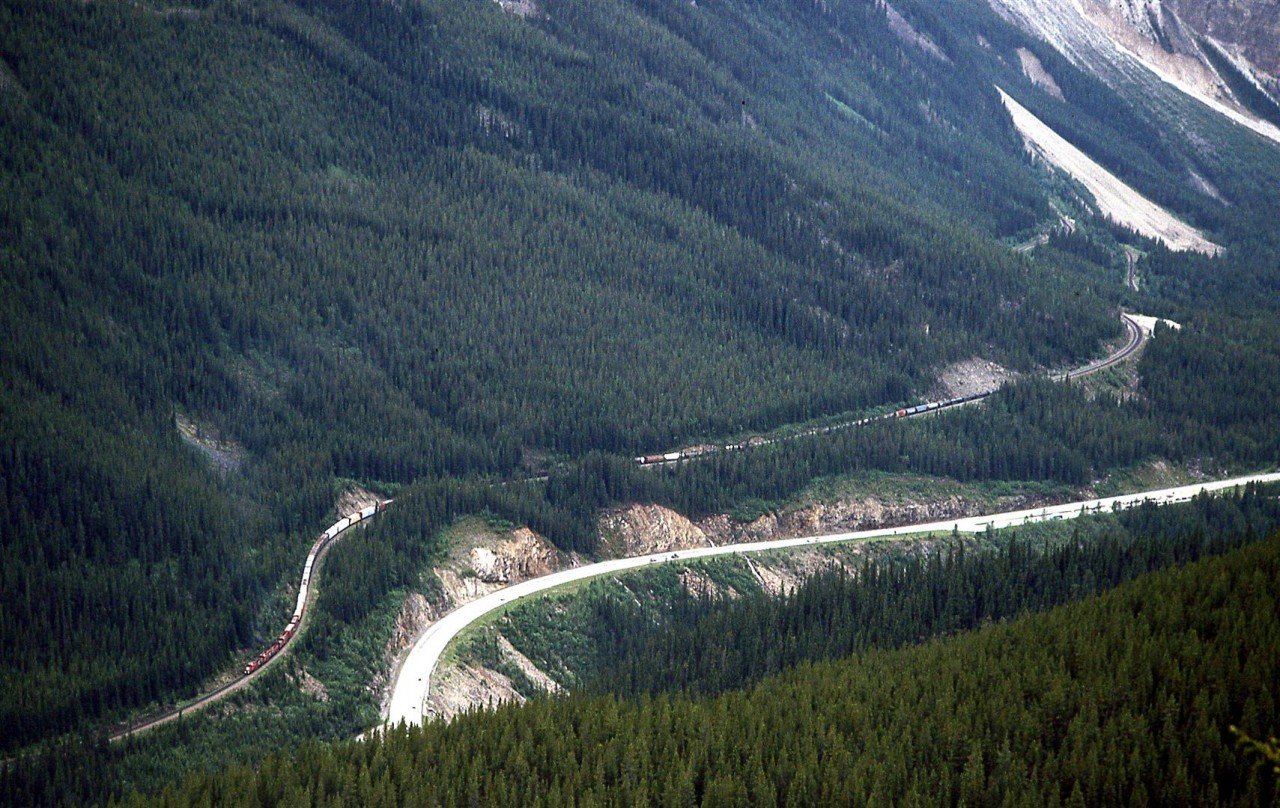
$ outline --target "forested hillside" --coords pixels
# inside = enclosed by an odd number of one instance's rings
[[[1112,514],[1081,517],[1067,525],[1026,526],[980,537],[956,536],[861,547],[852,560],[836,556],[791,591],[776,595],[758,588],[758,577],[750,563],[736,563],[737,576],[715,561],[702,570],[712,583],[699,596],[688,592],[689,573],[680,567],[665,567],[631,576],[631,580],[594,582],[586,591],[530,601],[515,608],[476,636],[474,654],[487,665],[503,659],[493,648],[499,634],[536,666],[573,692],[634,697],[676,692],[702,697],[742,688],[803,663],[846,658],[873,649],[890,649],[973,630],[1085,598],[1151,572],[1230,552],[1280,528],[1280,505],[1271,489],[1251,488],[1239,496],[1200,496],[1188,505],[1158,507],[1153,504]],[[529,681],[521,692],[535,695],[539,689]]]
[[[637,701],[578,697],[503,708],[421,728],[395,729],[371,743],[303,747],[294,754],[273,755],[256,770],[238,767],[216,777],[194,777],[180,790],[134,805],[272,805],[298,801],[321,805],[479,804],[924,805],[1267,805],[1275,798],[1275,777],[1234,749],[1229,723],[1257,733],[1277,716],[1272,685],[1280,660],[1280,622],[1273,583],[1280,570],[1280,536],[1230,555],[1141,579],[1106,595],[1042,615],[905,651],[868,653],[840,662],[815,665],[709,700],[664,695]]]
[[[815,477],[871,468],[919,470],[967,479],[1032,478],[1082,484],[1112,468],[1160,457],[1217,468],[1275,462],[1277,436],[1267,403],[1276,364],[1277,153],[1222,124],[1210,149],[1152,119],[999,19],[982,2],[894,4],[917,38],[893,32],[882,6],[870,0],[682,4],[639,0],[550,0],[523,17],[487,0],[378,2],[1,0],[0,5],[0,374],[0,751],[7,753],[78,728],[93,732],[135,710],[188,694],[278,631],[301,560],[348,484],[402,497],[402,510],[364,544],[335,550],[316,651],[417,575],[444,524],[477,511],[531,526],[565,549],[593,553],[595,509],[617,501],[658,500],[695,512],[786,499]],[[1024,374],[1081,363],[1119,336],[1122,303],[1183,316],[1189,328],[1155,340],[1141,370],[1162,386],[1115,398],[1030,380],[957,417],[871,430],[644,476],[625,460],[641,452],[917,400],[933,391],[941,368],[977,356]],[[1186,259],[1096,223],[1027,257],[1008,246],[1082,210],[1077,188],[1028,161],[992,87],[996,82],[1228,248],[1226,259]],[[1071,103],[1055,107],[1017,68],[1016,48],[1034,48],[1057,74]],[[1126,291],[1122,242],[1141,246],[1145,291]],[[229,448],[216,465],[177,430],[178,419]],[[1226,206],[1187,183],[1190,169],[1214,184]]]

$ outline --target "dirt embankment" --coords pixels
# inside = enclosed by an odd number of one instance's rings
[[[602,557],[615,557],[667,552],[711,545],[794,537],[971,516],[992,506],[954,495],[933,501],[891,501],[869,496],[813,504],[763,516],[751,522],[738,522],[723,513],[694,522],[673,510],[657,505],[634,505],[605,512],[599,519]],[[434,600],[415,594],[407,598],[386,651],[389,666],[407,648],[413,637],[450,609],[512,583],[580,563],[580,559],[557,551],[545,539],[524,528],[500,536],[484,529],[461,530],[447,560],[434,570],[441,586]],[[427,713],[447,719],[470,709],[526,699],[509,676],[486,667],[454,661],[442,664],[433,677]],[[833,567],[855,569],[867,548],[852,544],[838,549],[802,549],[760,558],[746,557],[746,563],[761,589],[775,596],[787,593],[818,572]],[[498,652],[503,670],[519,669],[526,678],[545,691],[558,692],[561,686],[498,634]],[[692,594],[734,597],[740,593],[700,571],[689,569],[679,575],[684,588]],[[1002,510],[1042,504],[1032,495],[1000,498]],[[928,542],[917,542],[922,552]]]
[[[430,624],[457,607],[509,585],[581,563],[577,556],[561,552],[543,537],[525,527],[499,532],[476,520],[469,520],[455,529],[449,537],[450,548],[446,557],[432,572],[438,584],[429,596],[414,592],[406,597],[384,652],[387,672],[393,671],[398,659]],[[430,709],[433,714],[447,718],[473,707],[523,698],[507,676],[485,669],[447,664],[438,672],[432,688]],[[555,684],[513,649],[507,651],[501,639],[500,651],[509,662],[522,670],[528,678],[547,690]],[[389,695],[390,677],[383,675],[370,684],[371,690],[386,699]]]
[[[708,546],[721,543],[710,541],[703,529],[679,513],[659,505],[634,505],[608,511],[599,519],[600,555],[604,558],[617,558]]]

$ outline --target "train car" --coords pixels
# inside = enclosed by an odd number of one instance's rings
[[[312,546],[305,563],[298,595],[294,611],[282,634],[267,648],[243,667],[243,675],[250,675],[273,658],[297,633],[300,627],[310,588],[311,577],[318,557],[325,547],[344,530],[386,509],[393,502],[390,500],[380,501],[336,522],[320,534]]]

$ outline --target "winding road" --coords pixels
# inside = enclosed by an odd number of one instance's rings
[[[1197,495],[1233,489],[1254,482],[1280,482],[1280,473],[1261,473],[1209,483],[1202,483],[1031,509],[891,528],[690,549],[611,560],[560,571],[512,585],[461,606],[429,626],[416,641],[398,669],[384,721],[385,725],[420,724],[430,716],[426,706],[431,677],[450,642],[471,624],[490,613],[516,601],[564,584],[655,564],[680,562],[717,556],[746,554],[814,545],[862,541],[943,532],[975,533],[1038,522],[1072,519],[1086,513],[1128,508],[1149,501],[1160,505],[1186,501]]]
[[[888,534],[873,531],[864,536],[843,533],[841,537],[819,537],[771,542],[768,546],[740,545],[680,552],[669,556],[647,556],[609,561],[560,572],[512,586],[493,595],[464,605],[431,626],[419,640],[398,673],[391,703],[389,720],[393,723],[403,719],[414,723],[420,721],[430,674],[449,640],[474,620],[509,601],[571,581],[658,562],[740,552],[753,552],[822,541],[848,541]],[[269,662],[247,675],[237,675],[209,692],[121,729],[108,737],[113,742],[141,733],[209,706],[248,685],[282,658],[301,634],[318,593],[318,571],[330,547],[359,521],[336,534],[316,557],[316,577],[308,592],[298,630]],[[1085,367],[1054,376],[1061,381],[1091,374],[1126,360],[1142,346],[1146,332],[1131,315],[1121,313],[1129,333],[1129,342],[1119,350]],[[778,438],[761,439],[751,443],[751,447],[831,432],[895,416],[869,418],[821,427]],[[409,683],[422,685],[420,695],[406,695],[414,689]],[[988,391],[974,401],[990,395],[995,391]],[[913,531],[931,529],[919,525]],[[435,648],[434,652],[419,649]]]

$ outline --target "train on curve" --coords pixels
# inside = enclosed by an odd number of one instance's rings
[[[983,399],[991,395],[991,390],[965,396],[938,401],[900,409],[886,414],[830,426],[815,428],[783,438],[767,438],[755,436],[742,442],[722,445],[706,445],[665,453],[634,457],[634,462],[640,465],[650,465],[687,460],[704,455],[722,452],[735,451],[797,438],[826,433],[848,428],[861,426],[878,421],[910,417]]]
[[[321,533],[313,545],[306,559],[295,609],[283,633],[265,650],[243,667],[243,674],[248,676],[271,660],[293,637],[297,632],[306,606],[314,566],[318,557],[335,538],[350,527],[383,511],[390,505],[391,501],[381,501],[340,520]]]

